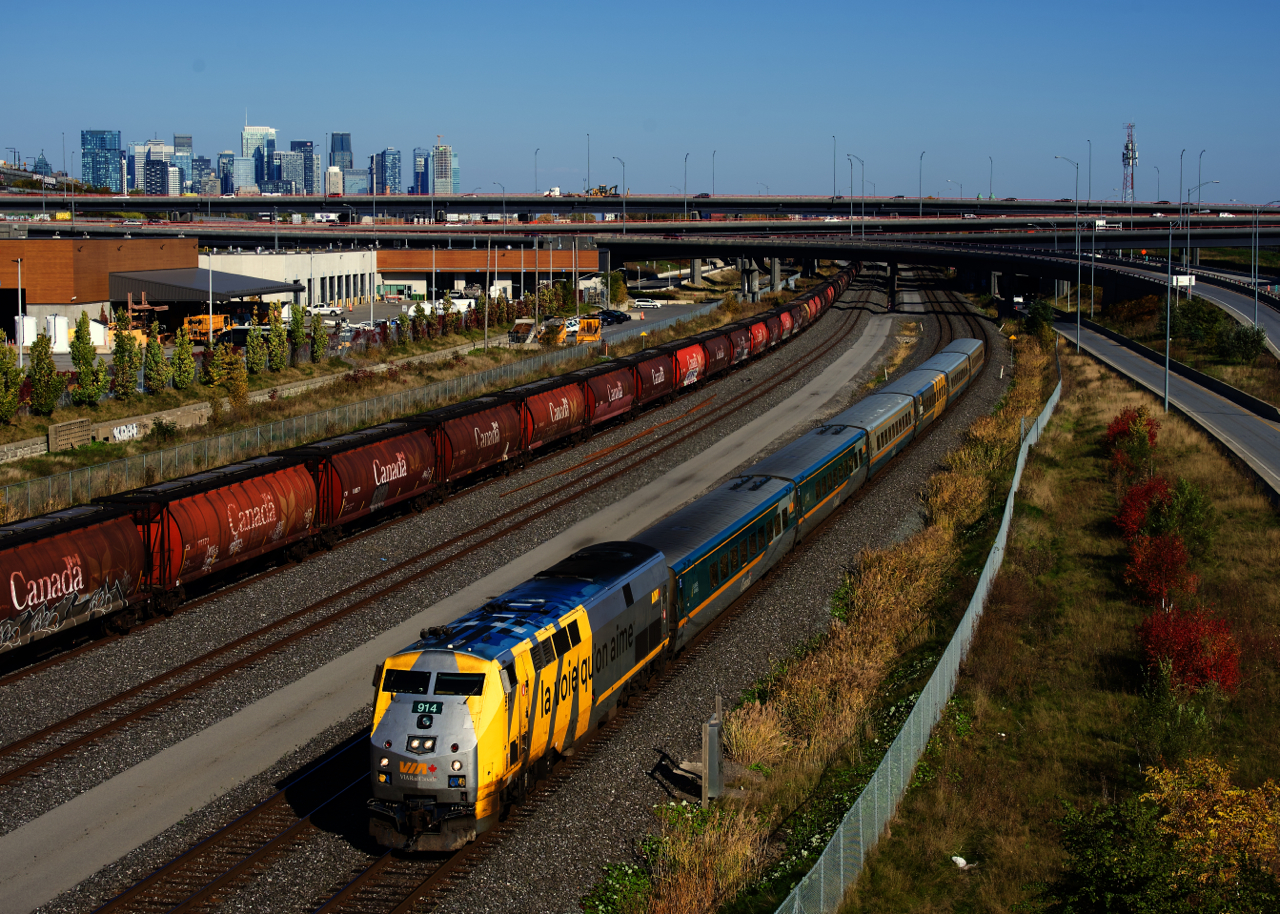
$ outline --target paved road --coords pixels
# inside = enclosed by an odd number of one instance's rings
[[[862,335],[815,379],[773,409],[720,440],[696,457],[476,582],[284,688],[0,838],[0,911],[29,911],[154,837],[187,815],[265,769],[327,727],[350,716],[369,700],[368,672],[391,653],[414,641],[424,627],[445,624],[588,543],[629,538],[697,495],[785,435],[846,400],[848,385],[888,338],[895,319],[892,315],[873,315]]]
[[[1172,372],[1169,381],[1170,401],[1222,441],[1262,477],[1273,490],[1280,492],[1280,425],[1269,421]],[[1135,380],[1163,399],[1164,375],[1163,367],[1093,331],[1081,329],[1082,348]],[[1055,329],[1073,345],[1076,338],[1076,324],[1069,320],[1055,322]]]

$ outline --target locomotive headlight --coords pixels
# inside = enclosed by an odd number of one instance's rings
[[[407,751],[419,755],[434,751],[436,742],[436,737],[410,736],[407,742]]]
[[[380,759],[379,766],[381,768],[386,768],[390,765],[390,761],[388,757],[383,757]]]
[[[452,770],[456,771],[460,771],[462,769],[463,765],[461,760],[455,759],[451,764]]]

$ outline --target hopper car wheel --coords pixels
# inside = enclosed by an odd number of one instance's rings
[[[411,508],[416,513],[421,513],[426,509],[431,499],[425,495],[414,498],[411,502]]]
[[[330,551],[336,546],[342,535],[341,526],[333,526],[324,530],[320,536],[321,542],[324,548]]]

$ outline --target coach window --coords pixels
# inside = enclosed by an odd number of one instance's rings
[[[720,576],[721,580],[728,580],[730,569],[728,551],[721,554],[719,562],[720,568]]]
[[[739,567],[738,547],[735,545],[730,550],[729,557],[730,555],[730,567],[732,571],[736,572]]]
[[[713,588],[718,588],[720,582],[719,567],[719,563],[713,559],[710,563],[710,581]]]

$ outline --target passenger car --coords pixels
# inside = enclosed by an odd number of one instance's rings
[[[306,315],[338,316],[343,313],[343,307],[336,305],[332,305],[319,304],[315,305],[310,305],[306,306],[305,311]]]
[[[656,309],[662,307],[662,303],[654,299],[646,298],[639,299],[635,299],[633,303],[640,308],[651,308]]]

